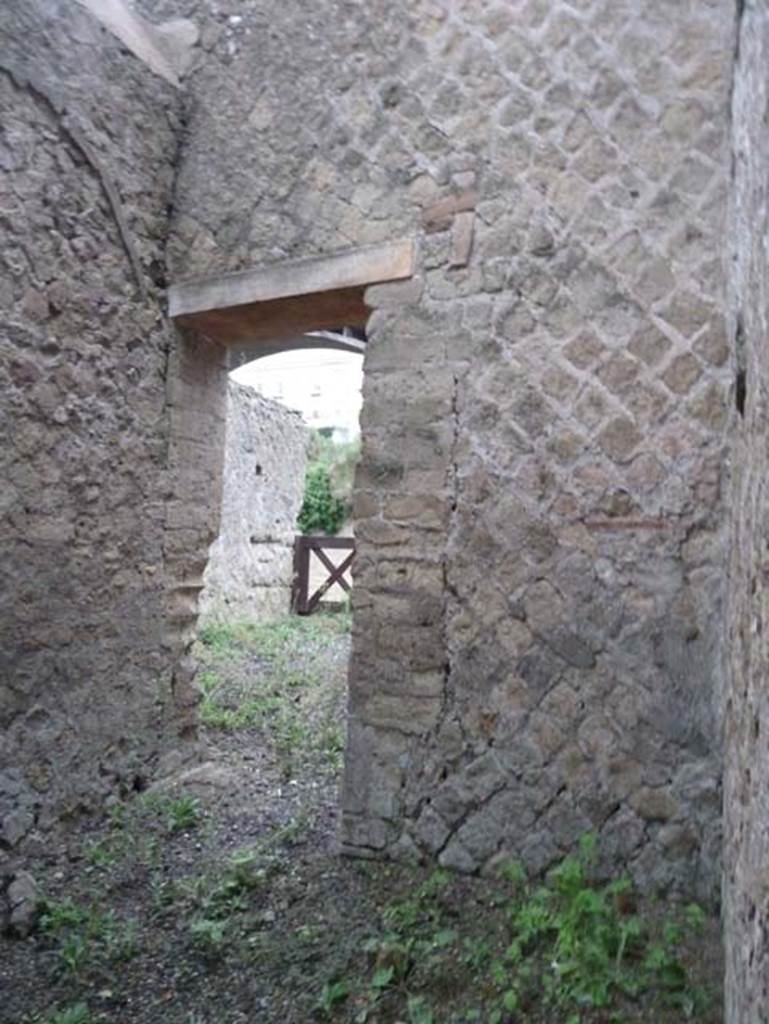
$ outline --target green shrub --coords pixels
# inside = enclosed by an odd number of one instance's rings
[[[298,517],[298,525],[303,534],[316,530],[322,530],[328,534],[336,534],[341,527],[346,517],[348,510],[347,503],[332,493],[330,473],[323,465],[314,464],[308,469],[305,481],[304,501]]]
[[[337,533],[350,512],[352,497],[355,467],[360,455],[360,440],[344,443],[338,443],[316,431],[311,440],[308,469],[305,480],[304,502],[298,518],[299,529],[304,533],[321,530],[329,534]]]

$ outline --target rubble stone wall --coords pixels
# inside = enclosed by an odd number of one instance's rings
[[[169,655],[164,636],[167,431],[166,369],[173,337],[163,311],[164,249],[181,111],[180,94],[123,49],[86,11],[68,0],[8,0],[0,18],[0,198],[2,353],[0,359],[2,446],[0,585],[0,854],[48,827],[55,815],[95,806],[118,787],[140,786],[172,729]]]
[[[769,586],[767,547],[769,540],[769,450],[766,443],[769,418],[769,363],[766,356],[769,333],[769,260],[765,243],[769,233],[769,137],[766,120],[769,96],[769,5],[764,1],[743,7],[739,32],[732,107],[732,197],[728,237],[730,330],[734,359],[736,409],[732,410],[731,565],[729,573],[728,618],[729,681],[726,725],[724,895],[727,970],[726,1003],[728,1024],[765,1024],[769,1019],[769,938],[765,925],[769,917],[769,762],[766,738],[769,727],[767,676],[769,669]]]
[[[767,1005],[766,766],[766,374],[767,2],[741,4],[733,99],[731,223],[723,235],[728,162],[727,115],[736,7],[728,0],[476,0],[247,1],[236,16],[193,0],[144,0],[148,17],[193,16],[202,32],[183,100],[70,0],[6,0],[0,25],[2,385],[0,643],[0,856],[119,786],[141,785],[168,737],[195,727],[195,665],[189,657],[209,544],[217,532],[227,370],[225,354],[200,336],[175,337],[163,317],[164,281],[412,236],[419,241],[419,271],[413,282],[372,288],[356,516],[358,545],[343,848],[363,856],[430,857],[463,870],[486,870],[511,853],[539,871],[589,827],[599,831],[607,861],[628,860],[641,883],[715,892],[719,851],[722,704],[726,703],[726,908],[729,1024],[756,1024]],[[723,330],[723,237],[729,238],[729,334]],[[730,541],[726,650],[723,643],[725,541]],[[729,490],[724,487],[724,436],[734,431]],[[727,538],[723,492],[733,509]]]
[[[309,432],[300,415],[264,397],[251,388],[230,381],[228,389],[222,511],[219,536],[211,547],[200,600],[200,621],[271,621],[287,614],[290,608],[293,567],[293,542],[297,531],[296,522],[303,498]]]
[[[345,850],[367,856],[429,857],[462,870],[486,870],[511,854],[540,871],[588,829],[598,830],[607,861],[627,861],[645,887],[684,886],[712,898],[718,885],[723,655],[723,443],[731,375],[724,321],[722,247],[727,169],[727,120],[734,10],[725,0],[672,5],[662,0],[517,0],[513,2],[331,2],[315,8],[290,0],[283,4],[252,3],[239,16],[204,25],[201,39],[210,56],[193,76],[190,132],[178,181],[171,255],[177,279],[409,236],[419,239],[419,270],[413,282],[372,288],[356,505],[358,545],[343,836]]]

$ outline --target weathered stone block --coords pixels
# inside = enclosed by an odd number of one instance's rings
[[[653,324],[647,324],[633,336],[628,345],[629,350],[649,365],[653,366],[659,363],[664,356],[672,348],[672,341]]]
[[[6,815],[2,820],[2,826],[0,830],[0,836],[9,847],[14,848],[28,834],[34,823],[34,818],[32,814],[24,810],[16,810]]]
[[[372,695],[359,707],[359,713],[366,722],[378,728],[396,729],[406,733],[427,734],[437,722],[441,706],[440,697],[420,697],[400,694],[395,696],[381,693]]]
[[[21,938],[26,938],[33,930],[37,922],[42,903],[40,890],[33,876],[28,871],[21,871],[15,874],[8,887],[7,896],[10,911],[9,926],[11,932]]]
[[[679,292],[662,310],[660,315],[686,338],[691,337],[713,317],[714,311],[712,304],[696,294],[689,292]]]
[[[615,461],[620,463],[628,461],[639,444],[642,438],[633,421],[626,417],[617,417],[610,422],[600,433],[597,440],[599,445],[606,454]]]
[[[678,805],[675,799],[669,791],[662,788],[654,789],[646,787],[642,787],[630,797],[630,804],[639,816],[648,821],[666,821],[675,816],[678,810]]]
[[[677,394],[686,394],[701,375],[701,369],[698,360],[690,353],[685,353],[676,357],[662,375],[662,379],[667,386]]]
[[[425,282],[417,276],[409,280],[369,286],[366,290],[364,298],[367,305],[372,308],[387,308],[407,306],[418,302],[423,292]]]
[[[435,810],[428,804],[418,818],[415,826],[416,834],[419,840],[427,850],[434,854],[440,850],[450,835],[450,829]]]

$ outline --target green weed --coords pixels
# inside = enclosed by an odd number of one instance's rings
[[[236,636],[231,627],[226,624],[220,623],[211,623],[202,628],[198,634],[198,638],[203,645],[220,654],[231,651],[237,644]]]
[[[673,1008],[683,1020],[698,1019],[707,1008],[706,994],[692,982],[682,960],[681,949],[706,919],[702,910],[693,904],[661,923],[645,919],[633,909],[637,901],[629,879],[621,876],[601,885],[592,881],[591,870],[597,853],[594,835],[582,839],[579,852],[558,864],[541,884],[530,885],[521,866],[511,861],[501,872],[510,893],[489,921],[491,929],[473,935],[451,914],[449,894],[456,882],[445,871],[436,871],[406,896],[390,903],[382,912],[383,931],[363,946],[373,964],[370,973],[357,984],[367,1014],[385,997],[401,1004],[400,1016],[420,1024],[436,1020],[435,998],[443,1005],[473,991],[477,997],[456,1020],[501,1024],[545,1012],[552,1021],[580,1024],[599,1012],[608,1024],[618,1024],[628,1007]]]
[[[47,1018],[45,1024],[95,1024],[95,1018],[92,1017],[86,1004],[84,1003],[79,1003],[59,1011],[51,1017]]]
[[[317,1002],[316,1007],[324,1016],[330,1017],[333,1010],[337,1005],[347,999],[351,991],[350,983],[343,978],[329,981],[324,985]]]
[[[71,898],[67,897],[59,901],[45,900],[40,920],[40,927],[43,932],[55,935],[66,929],[79,927],[87,921],[89,916],[89,910],[85,907],[74,902]]]
[[[201,818],[201,807],[198,799],[189,794],[182,794],[181,796],[169,800],[166,810],[166,825],[169,831],[173,833],[191,830],[197,826]]]
[[[192,903],[196,910],[196,920],[226,922],[234,915],[248,910],[252,902],[252,894],[263,888],[279,866],[279,860],[275,856],[258,849],[244,849],[233,854],[223,866],[188,880],[180,886],[180,890]]]
[[[94,867],[108,867],[114,864],[116,859],[116,855],[115,850],[111,848],[109,843],[104,840],[89,842],[85,848],[85,856]]]
[[[41,930],[50,940],[56,943],[56,953],[60,970],[78,977],[87,966],[96,963],[115,963],[125,961],[134,956],[138,950],[136,921],[129,919],[122,919],[112,910],[105,911],[93,904],[78,904],[68,898],[58,901],[46,901],[40,921]]]
[[[77,932],[65,934],[59,943],[57,951],[60,966],[64,971],[74,975],[79,975],[83,969],[88,959],[89,949],[89,944],[84,934]]]
[[[409,996],[407,1002],[407,1014],[408,1024],[435,1024],[435,1019],[433,1011],[424,997]]]
[[[189,926],[190,934],[197,945],[209,952],[219,952],[224,945],[227,933],[227,921],[199,917],[191,921]]]
[[[120,919],[113,910],[109,910],[103,916],[100,927],[100,933],[101,949],[104,957],[112,963],[126,962],[137,954],[138,950],[137,925],[134,919]]]
[[[149,868],[156,868],[163,859],[163,833],[177,833],[198,827],[202,818],[202,812],[199,800],[189,795],[176,796],[160,792],[151,791],[114,805],[108,811],[109,831],[98,840],[89,842],[85,847],[85,855],[93,866],[106,869],[112,868],[125,859],[130,858]]]
[[[655,989],[667,1003],[673,995],[677,1006],[688,1013],[701,1004],[674,949],[679,936],[668,930],[661,943],[650,944],[648,928],[638,915],[620,909],[635,902],[627,898],[632,883],[624,876],[602,886],[592,885],[588,872],[597,852],[595,836],[583,836],[579,854],[565,859],[551,871],[546,884],[518,892],[509,909],[511,940],[502,958],[491,962],[490,975],[499,1000],[490,1021],[531,1003],[534,998],[544,998],[546,1005],[572,1011],[573,1020],[579,1021],[582,1008],[616,1008],[625,997],[632,1000]],[[520,873],[516,871],[516,882],[520,887]]]

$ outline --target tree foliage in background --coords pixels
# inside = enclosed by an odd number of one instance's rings
[[[303,534],[321,530],[328,534],[337,534],[351,513],[354,472],[360,453],[360,443],[358,439],[347,443],[337,443],[323,432],[315,431],[310,442],[309,462],[305,480],[304,500],[298,519],[298,527]]]
[[[320,530],[328,534],[336,534],[343,524],[348,510],[346,503],[332,493],[331,481],[328,469],[319,463],[309,466],[305,481],[304,499],[298,518],[299,529],[305,534]]]

